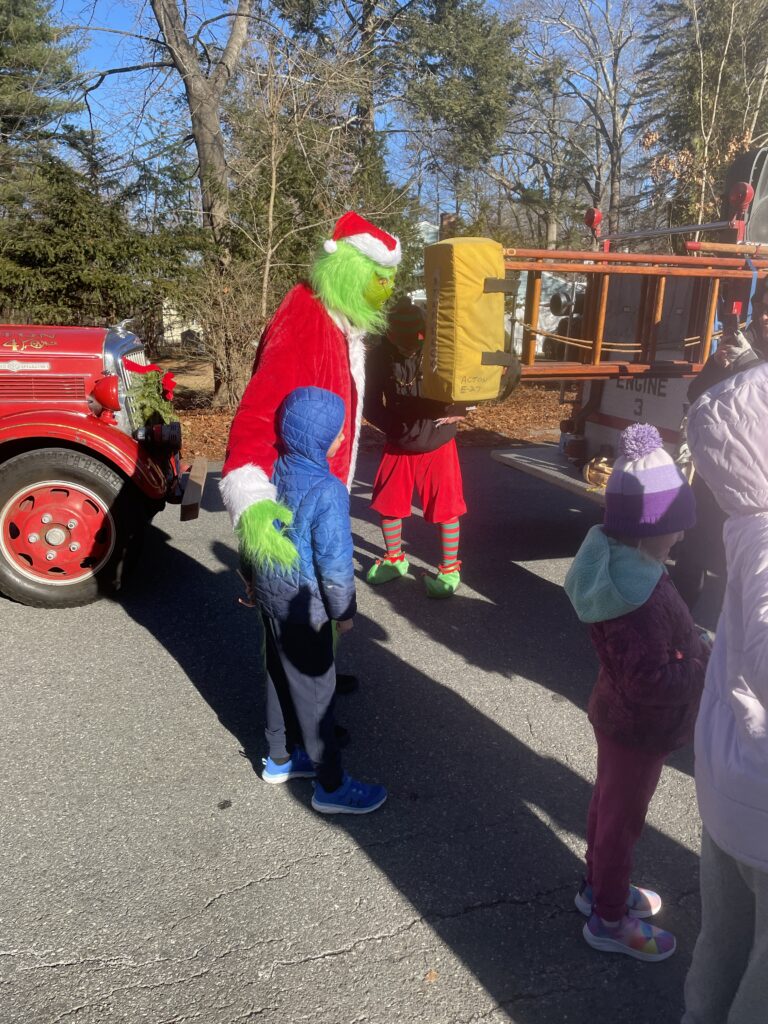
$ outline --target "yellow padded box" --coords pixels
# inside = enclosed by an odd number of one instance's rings
[[[473,402],[497,398],[499,394],[502,366],[482,364],[482,353],[504,351],[504,294],[483,292],[486,278],[504,279],[505,273],[503,247],[490,239],[466,237],[444,240],[425,248],[425,281],[427,296],[427,325],[424,351],[422,392],[425,397],[448,402]]]

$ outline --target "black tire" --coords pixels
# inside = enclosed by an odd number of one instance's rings
[[[61,448],[45,448],[21,454],[0,465],[0,592],[22,604],[43,608],[77,607],[113,594],[120,588],[126,566],[136,561],[146,521],[143,494],[107,465],[82,452]]]

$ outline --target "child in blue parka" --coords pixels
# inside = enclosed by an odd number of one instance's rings
[[[275,464],[272,477],[278,500],[290,509],[294,518],[286,530],[300,556],[294,569],[252,569],[252,591],[263,615],[267,682],[266,734],[269,750],[262,777],[268,783],[282,783],[294,778],[316,778],[311,806],[322,813],[365,813],[375,810],[386,800],[386,788],[353,780],[343,772],[334,723],[335,674],[333,633],[335,621],[340,633],[351,629],[356,606],[349,498],[345,485],[330,472],[328,461],[343,443],[344,402],[338,395],[314,386],[292,390],[278,411],[278,435],[281,453]]]

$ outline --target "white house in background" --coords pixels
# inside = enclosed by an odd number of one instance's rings
[[[439,241],[439,226],[426,220],[422,220],[417,223],[416,227],[421,239],[423,246],[431,245]],[[423,262],[415,268],[415,274],[416,280],[419,286],[408,294],[412,300],[416,304],[424,308],[426,307],[426,292],[423,286]]]
[[[164,300],[162,309],[163,331],[163,342],[165,347],[174,349],[183,348],[193,352],[199,350],[202,344],[202,330],[199,325],[180,314],[168,301]]]

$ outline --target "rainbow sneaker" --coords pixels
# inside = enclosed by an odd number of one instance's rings
[[[366,576],[366,581],[373,585],[379,585],[404,576],[408,572],[409,563],[402,553],[398,558],[392,559],[386,556],[377,560],[369,570]]]
[[[632,918],[643,919],[651,917],[658,913],[662,906],[662,899],[656,892],[630,884],[627,900],[627,915]],[[593,889],[585,880],[584,879],[574,901],[577,908],[585,917],[591,917],[593,910]]]
[[[588,944],[596,949],[607,952],[624,954],[639,960],[649,962],[657,962],[665,960],[672,956],[676,950],[676,940],[672,934],[638,919],[625,916],[615,925],[607,925],[598,915],[593,913],[583,928],[583,935]]]

